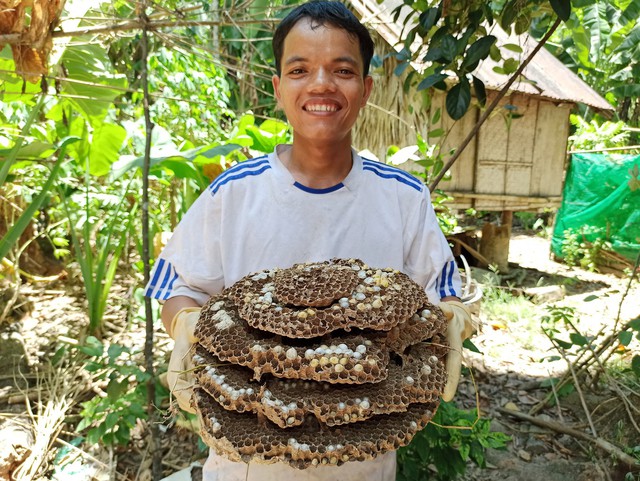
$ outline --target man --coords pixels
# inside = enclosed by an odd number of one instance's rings
[[[460,370],[461,341],[471,333],[470,314],[457,298],[460,282],[452,254],[439,228],[426,187],[414,177],[398,169],[359,157],[351,147],[351,130],[374,85],[368,69],[373,53],[373,42],[365,27],[339,2],[318,1],[299,5],[280,23],[273,39],[277,73],[272,80],[277,101],[295,132],[292,145],[281,145],[270,155],[240,163],[220,175],[187,212],[155,266],[146,294],[165,301],[161,316],[169,334],[176,340],[168,373],[170,386],[183,408],[189,409],[191,380],[178,374],[189,367],[187,362],[200,307],[208,298],[251,272],[334,258],[358,258],[372,266],[394,268],[404,272],[424,287],[431,301],[440,304],[450,320],[448,338],[453,348],[446,363],[450,377],[443,398],[450,399],[455,392]],[[203,469],[203,481],[284,480],[336,480],[363,481],[395,479],[395,452],[388,453],[372,461],[348,463],[340,467],[326,466],[300,471],[280,463],[270,465],[234,463],[212,452]]]

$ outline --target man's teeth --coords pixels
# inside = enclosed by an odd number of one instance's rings
[[[337,111],[337,107],[332,105],[310,105],[306,107],[307,112],[308,111],[317,112],[333,112]]]

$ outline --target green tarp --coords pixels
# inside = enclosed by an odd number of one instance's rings
[[[580,238],[592,242],[598,238],[603,238],[610,243],[613,250],[634,262],[640,249],[640,189],[631,190],[630,182],[633,178],[632,172],[635,166],[640,169],[640,156],[595,154],[573,154],[564,186],[562,204],[557,215],[552,240],[552,250],[558,257],[563,257],[562,242],[567,229],[580,234]]]

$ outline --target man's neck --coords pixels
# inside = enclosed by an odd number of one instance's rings
[[[293,145],[288,149],[278,156],[297,182],[314,189],[322,189],[332,187],[343,181],[349,173],[352,167],[352,153],[349,139],[337,145],[319,145],[316,141],[312,144],[299,140],[294,139]]]

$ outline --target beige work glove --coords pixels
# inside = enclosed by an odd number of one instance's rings
[[[188,307],[180,310],[174,317],[171,322],[170,328],[168,333],[175,341],[173,350],[170,359],[167,374],[167,379],[168,387],[182,409],[195,414],[195,409],[191,406],[191,400],[194,383],[192,370],[194,366],[192,359],[192,347],[198,340],[194,335],[196,324],[199,318],[201,309],[196,307]]]
[[[472,319],[470,311],[464,304],[459,301],[446,301],[438,304],[438,306],[443,312],[448,322],[446,337],[449,345],[449,350],[446,361],[447,381],[442,396],[443,401],[450,401],[454,396],[456,392],[461,372],[462,354],[462,345],[464,340],[470,337],[473,332],[477,329],[477,325]]]

